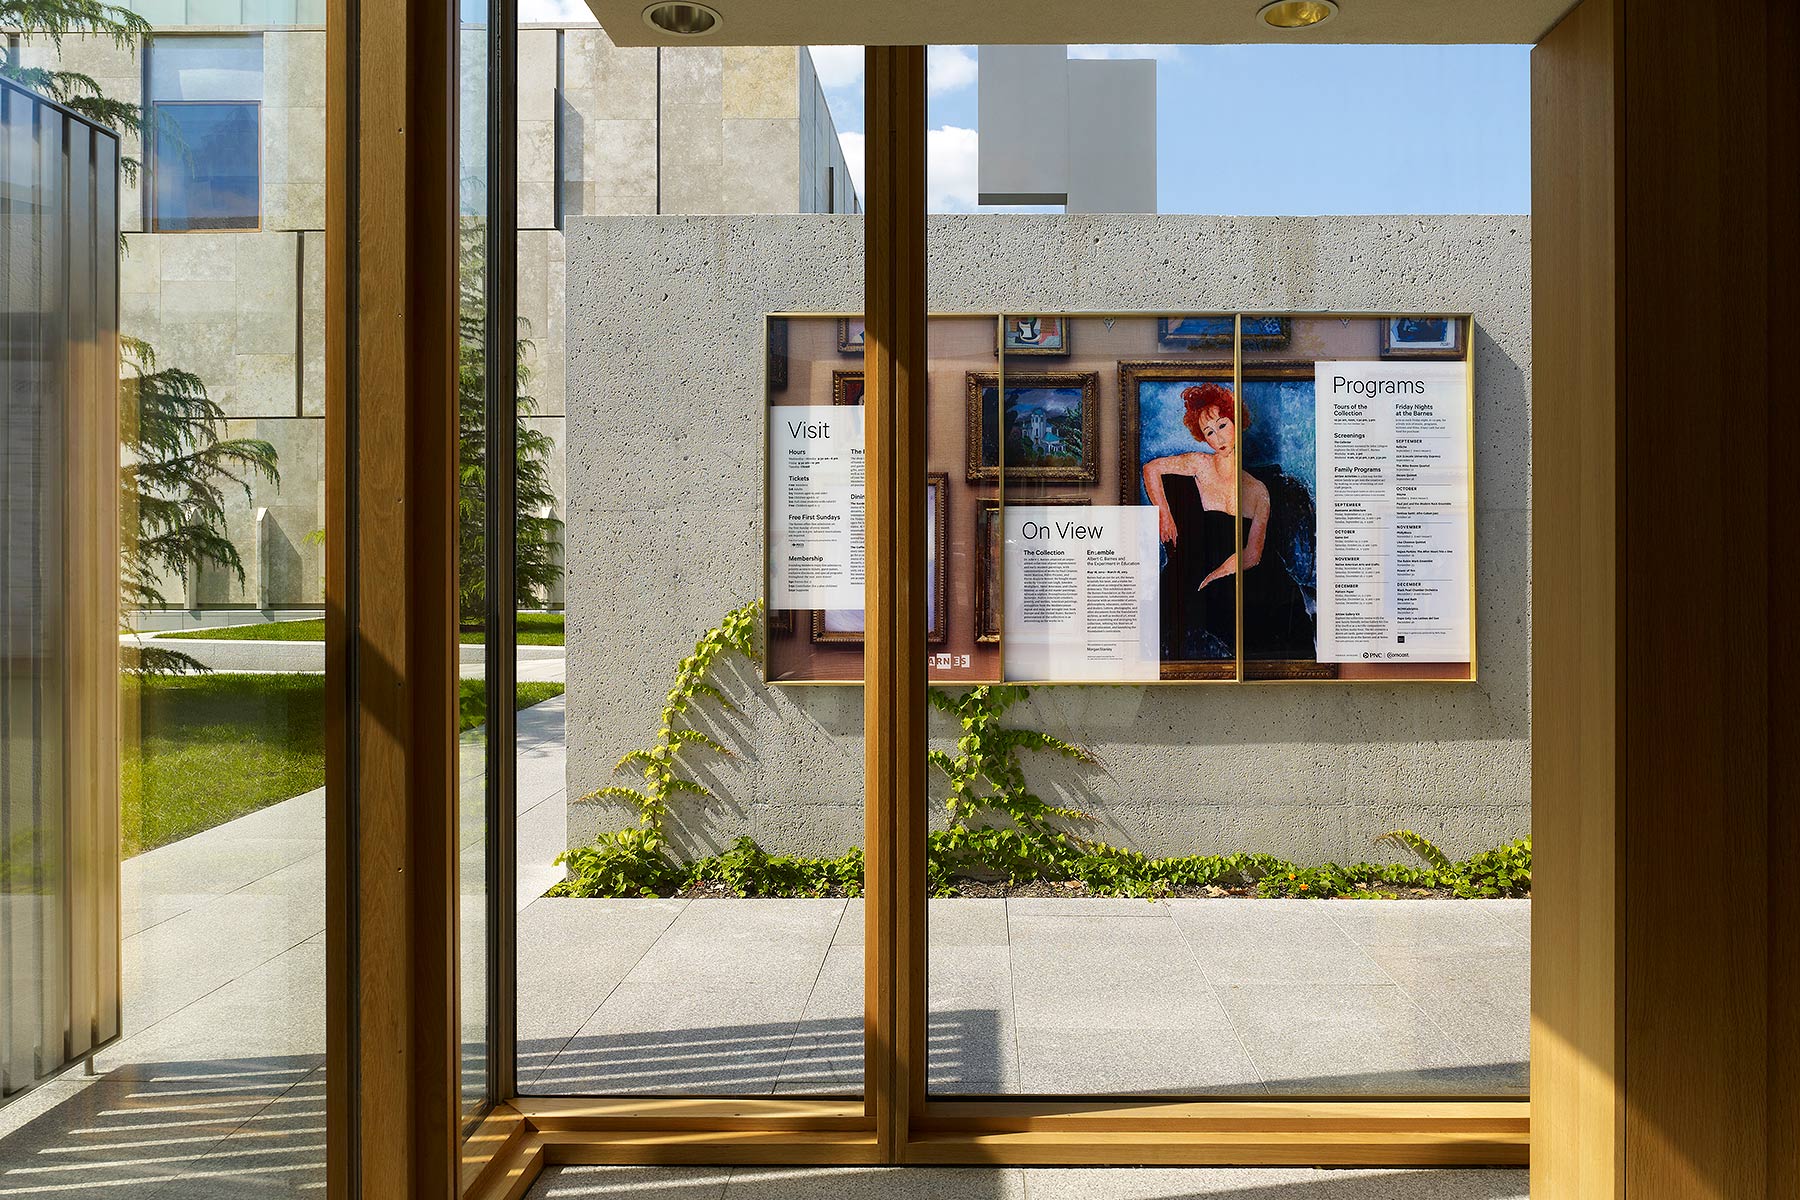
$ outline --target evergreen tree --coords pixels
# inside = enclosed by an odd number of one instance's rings
[[[95,0],[0,0],[0,28],[20,34],[20,50],[15,51],[6,40],[0,40],[0,78],[11,80],[119,134],[121,138],[141,133],[142,107],[106,96],[97,81],[85,74],[53,67],[27,67],[18,60],[25,43],[35,39],[48,39],[60,57],[64,38],[71,35],[108,38],[117,48],[135,51],[142,40],[150,35],[152,27],[146,19],[125,8]],[[135,182],[139,161],[123,154],[119,162],[127,183]]]
[[[485,268],[487,225],[481,221],[465,219],[460,229],[458,343],[459,463],[459,616],[464,627],[479,628],[485,619],[486,507],[487,469],[485,407],[487,378]],[[551,515],[555,499],[549,479],[549,461],[554,443],[549,435],[520,421],[515,448],[515,606],[531,607],[543,604],[560,576],[557,554],[563,522]],[[514,371],[517,412],[522,419],[536,414],[539,405],[527,392],[531,374],[525,358],[532,344],[522,336],[516,340]]]
[[[157,580],[208,564],[229,570],[243,587],[247,577],[239,553],[226,534],[226,495],[240,487],[248,503],[257,476],[279,484],[276,449],[262,439],[225,439],[226,416],[196,375],[176,367],[160,367],[154,349],[142,339],[120,336],[121,486],[121,604],[128,610],[166,604]],[[0,27],[18,31],[23,41],[47,39],[59,54],[68,36],[99,36],[133,52],[152,29],[148,21],[126,9],[96,0],[0,0]],[[55,67],[25,66],[9,44],[0,41],[0,74],[118,133],[123,140],[142,131],[140,106],[107,97],[92,76]],[[127,669],[153,673],[203,669],[194,658],[168,649],[144,646],[126,652]],[[121,155],[121,168],[128,182],[136,179],[137,159]]]

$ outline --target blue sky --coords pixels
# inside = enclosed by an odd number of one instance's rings
[[[1157,58],[1159,205],[1160,212],[1265,215],[1476,212],[1523,213],[1529,209],[1529,46],[1309,46],[1264,44],[1239,46],[1075,46],[1073,57]],[[977,212],[975,184],[978,149],[976,48],[940,45],[928,54],[930,183],[927,203],[934,212]],[[862,47],[811,47],[854,176],[861,187],[863,112]],[[521,0],[522,21],[592,20],[581,0]]]
[[[1276,215],[1457,212],[1524,213],[1529,209],[1529,46],[1300,46],[1072,47],[1075,57],[1157,58],[1159,205],[1160,212]],[[932,211],[975,211],[977,57],[975,47],[932,47],[928,68],[931,182],[928,199]],[[816,62],[855,173],[860,157],[863,106],[861,48],[813,47]]]

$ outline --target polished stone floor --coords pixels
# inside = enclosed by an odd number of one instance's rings
[[[1062,1200],[1414,1200],[1527,1200],[1527,1174],[1521,1170],[1324,1170],[1308,1168],[1027,1168],[851,1168],[847,1169],[551,1167],[528,1193],[528,1200],[800,1200]]]

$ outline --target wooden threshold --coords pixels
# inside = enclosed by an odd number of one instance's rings
[[[1078,1098],[1067,1100],[963,1100],[930,1102],[915,1129],[921,1136],[945,1133],[1104,1133],[1140,1130],[1155,1133],[1285,1132],[1322,1129],[1346,1133],[1409,1131],[1497,1133],[1508,1138],[1529,1133],[1530,1107],[1528,1100],[1376,1101],[1342,1100],[1245,1101],[1231,1100],[1162,1101],[1130,1099],[1099,1101]]]
[[[1104,1165],[1239,1166],[1261,1165],[1518,1167],[1529,1161],[1530,1107],[1528,1100],[1358,1101],[955,1100],[927,1103],[909,1137],[893,1148],[882,1143],[860,1100],[520,1097],[496,1112],[477,1134],[502,1143],[464,1194],[465,1200],[518,1200],[545,1165]]]
[[[1319,1127],[1283,1129],[1242,1128],[1159,1132],[1051,1130],[1005,1133],[944,1132],[919,1135],[904,1146],[904,1163],[918,1165],[1254,1166],[1259,1165],[1360,1166],[1522,1166],[1528,1161],[1530,1132],[1386,1130],[1347,1131]]]
[[[698,1131],[739,1126],[769,1131],[814,1132],[867,1130],[870,1126],[863,1100],[786,1100],[759,1098],[612,1098],[516,1097],[510,1104],[544,1134],[621,1130]]]

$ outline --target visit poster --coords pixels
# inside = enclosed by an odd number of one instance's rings
[[[1465,662],[1471,655],[1471,570],[1468,368],[1464,362],[1368,362],[1318,361],[1315,366],[1317,449],[1317,659],[1321,662]]]
[[[863,604],[865,556],[864,533],[864,409],[852,406],[796,405],[771,408],[768,415],[771,479],[770,607],[777,609],[860,609]]]

